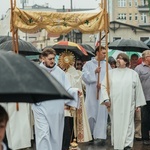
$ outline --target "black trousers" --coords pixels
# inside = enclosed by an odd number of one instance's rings
[[[71,142],[72,142],[73,138],[74,138],[73,129],[73,117],[65,117],[64,129],[63,138],[62,150],[68,150]]]
[[[150,128],[150,101],[147,101],[147,105],[143,106],[141,109],[141,125],[142,139],[145,140],[150,140],[149,134]]]

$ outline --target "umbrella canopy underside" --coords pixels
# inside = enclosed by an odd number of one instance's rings
[[[19,54],[26,55],[37,55],[41,53],[30,43],[19,39],[18,39],[18,46]],[[14,41],[10,40],[5,42],[4,41],[1,45],[0,43],[0,49],[2,49],[8,51],[13,51],[13,46],[12,42]]]
[[[72,99],[72,98],[66,91],[56,80],[56,79],[49,74],[44,70],[39,67],[35,64],[31,62],[27,59],[24,57],[17,54],[11,53],[9,53],[1,51],[0,54],[0,75],[1,73],[0,80],[0,102],[23,102],[34,103],[46,100],[57,99]]]
[[[130,51],[143,52],[145,50],[149,49],[148,47],[144,42],[130,39],[120,39],[122,40],[117,40],[113,42],[112,42],[107,46],[111,49],[126,51]]]

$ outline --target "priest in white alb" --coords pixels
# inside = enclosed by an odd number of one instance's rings
[[[80,97],[80,101],[79,105],[77,109],[75,109],[74,114],[75,112],[74,121],[74,135],[77,140],[77,142],[87,142],[91,140],[92,140],[92,138],[91,134],[88,120],[87,116],[87,112],[85,108],[84,98],[84,94],[82,94]],[[83,93],[83,87],[84,83],[82,79],[82,72],[80,70],[76,70],[75,66],[74,68],[75,61],[75,57],[73,53],[69,51],[64,51],[66,52],[61,53],[59,59],[59,65],[64,69],[68,79],[70,83],[73,88],[77,88]]]
[[[36,150],[62,150],[62,143],[64,124],[64,105],[67,104],[67,105],[77,107],[78,103],[78,95],[81,95],[80,91],[76,88],[72,88],[66,76],[64,71],[56,65],[55,60],[56,53],[54,49],[50,48],[47,48],[42,51],[42,61],[40,65],[43,68],[57,80],[67,91],[69,93],[73,96],[75,100],[69,100],[61,99],[45,101],[40,103],[33,104],[32,108],[34,116],[35,124],[35,128],[36,146]]]
[[[107,84],[106,77],[104,79],[101,86],[101,104],[105,104],[108,108],[110,110],[111,124],[111,140],[112,144],[114,147],[114,149],[123,150],[131,150],[133,146],[134,134],[134,118],[135,108],[137,112],[141,108],[139,107],[145,105],[145,99],[142,88],[139,78],[138,74],[133,70],[129,68],[128,67],[129,63],[129,59],[127,55],[124,53],[120,53],[117,57],[117,68],[113,69],[109,71],[109,81]],[[109,89],[110,91],[110,96],[108,93]],[[109,87],[108,85],[109,82]]]
[[[107,137],[107,120],[108,114],[107,109],[105,106],[101,105],[99,105],[100,101],[100,97],[101,93],[100,86],[101,82],[103,79],[105,75],[106,71],[106,60],[105,62],[106,51],[105,47],[101,47],[100,51],[98,46],[95,52],[96,56],[89,61],[85,63],[85,64],[83,67],[82,74],[82,78],[86,85],[86,95],[85,104],[87,112],[88,119],[90,126],[91,133],[93,137],[93,139],[97,141],[100,145],[104,145]],[[97,96],[97,89],[99,89],[99,99]],[[98,65],[98,60],[100,60],[100,68]],[[98,76],[99,74],[100,83],[98,83]]]

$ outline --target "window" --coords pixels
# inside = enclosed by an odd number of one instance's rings
[[[135,13],[135,20],[138,20],[138,15],[139,14]]]
[[[142,6],[146,5],[146,0],[141,0],[141,4]]]
[[[138,5],[138,0],[134,0],[135,7],[139,6]]]
[[[113,41],[121,39],[121,37],[113,37]]]
[[[122,20],[126,20],[126,13],[122,13],[118,14],[118,19]]]
[[[129,7],[132,7],[132,0],[129,0]]]
[[[133,14],[129,13],[129,20],[132,20],[132,15]]]
[[[141,22],[142,20],[145,24],[147,21],[147,15],[144,13],[142,13],[141,16]]]
[[[126,0],[118,0],[118,7],[126,7]]]

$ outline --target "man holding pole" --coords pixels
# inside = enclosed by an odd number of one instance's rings
[[[101,105],[98,104],[101,102],[99,102],[101,94],[100,95],[101,84],[100,84],[104,77],[106,72],[106,63],[105,59],[106,55],[106,51],[105,47],[102,47],[102,45],[100,50],[99,47],[96,48],[95,53],[96,57],[89,61],[85,63],[85,64],[83,67],[83,71],[82,78],[86,85],[86,95],[85,104],[87,112],[88,119],[90,126],[91,134],[93,135],[93,139],[96,140],[100,140],[100,144],[103,145],[105,144],[105,140],[107,136],[106,134],[107,128],[107,120],[108,114],[107,109],[105,106]],[[100,67],[98,64],[100,61]]]

